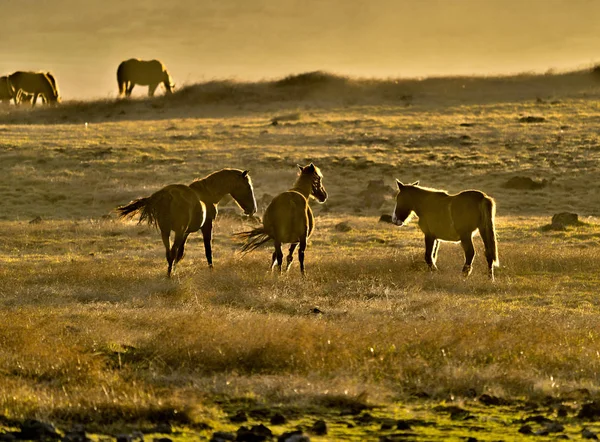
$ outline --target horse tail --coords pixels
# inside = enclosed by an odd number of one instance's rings
[[[480,204],[481,224],[479,227],[480,234],[483,240],[485,247],[485,253],[488,260],[492,262],[492,265],[498,267],[499,263],[497,245],[497,238],[495,228],[495,216],[496,208],[495,201],[486,195]]]
[[[145,221],[150,225],[158,226],[157,218],[159,217],[158,208],[159,204],[157,204],[158,200],[163,198],[157,198],[154,194],[151,197],[139,198],[124,206],[117,207],[116,209],[119,218],[131,218],[139,213],[140,217],[138,223],[142,223]]]
[[[125,62],[123,62],[118,66],[117,73],[117,78],[119,91],[119,95],[121,96],[126,92],[126,88],[125,69]]]
[[[234,235],[246,241],[241,250],[244,254],[253,251],[258,248],[270,241],[271,237],[265,231],[264,227],[254,228],[252,231],[241,232]]]

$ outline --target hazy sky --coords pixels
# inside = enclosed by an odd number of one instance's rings
[[[162,59],[179,85],[217,78],[254,79],[272,78],[294,73],[317,70],[372,77],[408,77],[438,75],[509,73],[583,68],[600,61],[600,0],[213,0],[0,0],[2,13],[0,74],[21,70],[52,70],[56,75],[64,98],[114,97],[117,91],[115,73],[120,61],[133,57]]]

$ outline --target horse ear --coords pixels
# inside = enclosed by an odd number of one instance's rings
[[[303,167],[301,165],[297,164],[298,169],[302,172],[303,171]]]
[[[248,175],[249,171],[248,170],[244,170],[246,171],[243,171],[242,176],[244,178]]]
[[[410,185],[412,186],[417,186],[419,183],[418,179],[416,182],[415,180],[415,182]]]
[[[399,190],[402,190],[404,188],[404,184],[400,181],[397,179],[396,178],[396,182]]]

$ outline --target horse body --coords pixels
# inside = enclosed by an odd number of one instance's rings
[[[304,257],[308,239],[314,229],[314,215],[307,202],[312,194],[319,202],[325,202],[328,194],[322,184],[322,175],[319,169],[312,163],[304,167],[299,166],[300,174],[293,188],[276,196],[271,202],[265,211],[263,219],[263,226],[248,232],[243,232],[238,235],[247,240],[242,249],[243,253],[251,251],[273,239],[275,250],[272,255],[271,270],[277,262],[278,272],[281,273],[283,257],[282,244],[290,243],[289,251],[286,261],[286,272],[291,266],[295,249],[299,246],[298,255],[301,273],[304,274]]]
[[[151,60],[129,59],[119,64],[117,71],[117,78],[119,90],[119,97],[124,94],[129,98],[135,85],[148,86],[148,96],[152,97],[159,84],[163,83],[167,93],[172,93],[174,86],[171,77],[163,63],[158,60]]]
[[[440,241],[460,242],[465,253],[465,263],[463,269],[463,274],[468,277],[472,270],[472,264],[475,254],[472,236],[478,229],[484,243],[489,276],[493,281],[494,277],[493,267],[498,266],[497,242],[494,223],[495,211],[495,203],[493,199],[482,192],[474,190],[463,191],[455,195],[451,195],[444,191],[426,188],[418,186],[418,182],[407,185],[397,181],[399,191],[396,200],[396,205],[392,218],[392,222],[397,225],[405,225],[409,220],[413,212],[419,217],[419,226],[425,236],[425,259],[431,270],[437,270],[436,263]]]
[[[14,98],[16,104],[20,101],[20,97],[25,94],[34,96],[31,98],[32,106],[35,106],[38,96],[42,95],[46,102],[52,103],[56,103],[60,101],[58,90],[56,87],[56,82],[51,73],[37,72],[18,71],[8,76],[8,80],[16,94]]]
[[[177,184],[169,185],[156,192],[149,197],[137,199],[125,206],[118,207],[117,212],[121,218],[130,217],[140,213],[139,223],[146,222],[159,228],[165,249],[168,266],[167,275],[170,276],[174,266],[183,258],[185,245],[189,234],[202,230],[208,264],[212,268],[212,232],[213,222],[217,215],[217,204],[224,195],[229,193],[244,210],[246,214],[251,215],[256,212],[256,204],[251,181],[247,171],[232,169],[223,169],[193,183],[189,185]],[[169,243],[171,232],[175,233],[173,244]]]

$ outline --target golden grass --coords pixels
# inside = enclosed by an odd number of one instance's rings
[[[495,102],[479,105],[363,105],[323,109],[309,104],[206,108],[211,118],[178,118],[80,124],[1,125],[0,158],[4,170],[0,180],[0,413],[13,417],[33,416],[87,422],[93,415],[96,423],[165,419],[184,424],[222,419],[227,401],[246,400],[264,404],[327,408],[328,399],[389,404],[425,394],[439,400],[489,393],[510,398],[566,397],[585,387],[595,396],[600,362],[598,280],[600,258],[599,193],[595,191],[599,150],[595,99],[564,97],[554,104],[531,101]],[[271,250],[265,249],[243,257],[230,236],[250,226],[227,216],[218,219],[215,235],[215,271],[207,270],[200,236],[192,235],[174,279],[166,280],[164,253],[157,232],[133,223],[116,221],[111,209],[138,196],[146,196],[168,183],[187,182],[223,167],[249,168],[258,198],[283,192],[295,177],[295,164],[313,161],[322,169],[330,200],[316,209],[317,227],[306,256],[308,278],[301,279],[297,266],[279,279],[267,272]],[[384,194],[381,206],[367,207],[363,193],[369,180],[381,179],[393,189],[395,177],[457,192],[465,188],[479,188],[497,199],[500,264],[495,285],[487,280],[479,239],[474,273],[468,281],[461,278],[462,252],[458,245],[442,244],[437,274],[429,274],[423,261],[423,239],[415,223],[401,229],[377,222],[380,213],[392,213],[392,194]],[[544,231],[553,212],[576,210],[585,224],[562,231]],[[506,189],[503,184],[516,174],[549,181],[547,188],[532,191]],[[522,115],[543,115],[545,123],[525,125],[517,120]],[[342,234],[335,225],[346,221],[352,229]],[[40,215],[41,223],[27,222]]]

